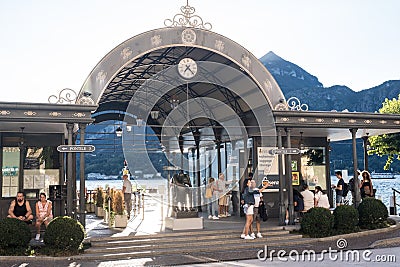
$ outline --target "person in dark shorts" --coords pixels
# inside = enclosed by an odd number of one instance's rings
[[[344,181],[342,177],[342,172],[340,171],[336,171],[335,174],[337,176],[338,180],[337,185],[332,185],[332,188],[334,188],[336,192],[336,206],[344,205],[343,204],[344,202],[343,197]]]

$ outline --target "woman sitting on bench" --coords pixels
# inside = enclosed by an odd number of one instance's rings
[[[37,231],[36,238],[34,239],[39,240],[40,238],[40,230],[41,224],[45,223],[46,228],[48,224],[53,218],[52,211],[52,202],[46,199],[46,194],[44,193],[40,193],[40,199],[36,204],[36,225]]]

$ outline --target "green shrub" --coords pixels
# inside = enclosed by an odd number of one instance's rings
[[[373,198],[364,198],[360,204],[358,208],[359,216],[359,224],[361,228],[372,229],[382,228],[387,226],[388,211],[386,206],[380,200]]]
[[[335,233],[337,234],[341,234],[354,232],[358,230],[359,216],[357,209],[352,206],[344,205],[336,207],[336,208],[333,213],[334,219],[334,225]]]
[[[62,217],[57,217],[50,222],[45,232],[44,237],[44,243],[51,248],[57,250],[66,251],[77,252],[80,247],[85,236],[85,232],[83,227],[81,223],[69,217],[66,216]]]
[[[124,199],[124,196],[121,190],[116,190],[113,195],[113,202],[112,200],[113,207],[113,211],[118,215],[123,215],[124,213],[124,207],[123,203]]]
[[[315,208],[311,208],[308,212],[304,214],[304,216],[301,221],[301,232],[312,237],[325,237],[330,235],[332,231],[334,220],[333,216],[329,210],[321,207],[317,207]]]
[[[20,220],[13,218],[5,218],[0,221],[0,254],[5,255],[21,255],[25,254],[30,242],[31,238],[31,232],[29,228],[26,223]]]

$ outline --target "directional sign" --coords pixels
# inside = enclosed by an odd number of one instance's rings
[[[59,145],[57,148],[58,151],[61,152],[65,153],[68,152],[91,152],[95,151],[95,146],[91,145]]]
[[[285,148],[281,149],[273,149],[269,150],[269,153],[273,155],[276,154],[299,154],[300,152],[301,151],[297,148]]]

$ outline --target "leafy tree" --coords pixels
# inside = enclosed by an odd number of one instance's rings
[[[395,156],[397,160],[400,160],[400,133],[395,133],[393,134],[385,134],[377,136],[371,136],[369,139],[371,148],[368,152],[369,156],[375,154],[381,157],[384,156],[388,156],[383,170],[388,170],[393,162]],[[382,106],[379,110],[379,113],[386,114],[400,114],[400,94],[397,99],[394,98],[390,100],[386,98]]]

